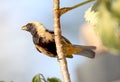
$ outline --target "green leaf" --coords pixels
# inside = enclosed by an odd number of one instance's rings
[[[118,53],[116,54],[120,53],[120,10],[119,12],[120,4],[120,0],[115,0],[112,2],[109,1],[111,0],[97,0],[100,2],[97,2],[94,6],[90,8],[86,11],[85,16],[86,21],[87,21],[94,26],[94,30],[96,33],[98,37],[100,37],[101,40],[103,45],[111,52],[116,53]]]
[[[51,78],[46,79],[49,81],[47,82],[63,82],[61,80],[55,77]]]
[[[32,82],[42,82],[40,76],[42,74],[38,74],[34,76],[32,80]]]
[[[108,10],[105,6],[106,5],[101,5],[98,10],[99,14],[97,22],[95,26],[95,31],[101,39],[102,42],[104,46],[108,48],[110,52],[120,53],[120,21],[119,23],[120,20],[113,15],[113,13],[110,13],[112,12]]]
[[[111,12],[112,10],[113,15],[120,19],[120,0],[114,0],[111,7]]]

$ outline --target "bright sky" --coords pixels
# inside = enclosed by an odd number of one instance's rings
[[[53,77],[53,76],[58,77],[61,79],[62,78],[61,75],[59,67],[59,65],[56,59],[50,58],[44,55],[39,53],[35,48],[32,41],[31,35],[27,32],[21,30],[21,27],[27,23],[33,21],[38,21],[43,23],[47,28],[52,29],[53,29],[52,8],[52,0],[51,1],[49,0],[1,0],[0,3],[0,50],[0,80],[5,80],[3,81],[9,82],[12,80],[15,82],[30,82],[34,75],[41,73],[47,77]],[[63,33],[64,37],[65,36],[73,43],[80,43],[78,34],[80,25],[82,24],[84,20],[83,17],[84,12],[90,5],[90,4],[74,10],[62,16],[61,21]],[[79,56],[74,56],[74,58],[72,59],[68,59],[68,64],[70,73],[72,80],[75,80],[75,77],[76,67],[82,63],[85,60],[84,57]],[[71,1],[65,0],[61,1],[61,6],[70,6],[75,4],[83,0],[75,0]]]

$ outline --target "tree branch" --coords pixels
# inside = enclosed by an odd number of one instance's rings
[[[71,7],[65,7],[60,9],[60,15],[67,13],[69,11],[79,7],[84,5],[93,1],[96,1],[94,0],[87,0],[87,1],[77,4]]]
[[[61,70],[64,82],[71,82],[70,79],[70,77],[67,66],[67,62],[62,49],[61,37],[61,33],[60,20],[60,6],[59,8],[60,1],[58,0],[53,0],[53,6],[54,4],[53,9],[54,24],[54,28],[55,40],[57,51],[58,56],[58,60],[60,65]]]

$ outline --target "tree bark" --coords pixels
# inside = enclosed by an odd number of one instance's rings
[[[53,0],[53,10],[54,24],[54,28],[55,40],[58,57],[58,59],[60,66],[61,70],[64,82],[71,82],[70,77],[68,70],[66,58],[63,52],[61,40],[61,32],[60,19],[60,5],[59,7],[60,1],[58,0]]]

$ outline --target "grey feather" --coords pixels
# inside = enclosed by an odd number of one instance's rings
[[[87,56],[85,57],[94,58],[95,56],[95,51],[93,51],[97,48],[94,46],[83,46],[79,45],[75,45],[73,46],[79,49],[83,48],[81,49],[83,49],[81,53],[81,51],[74,54],[78,55]]]

